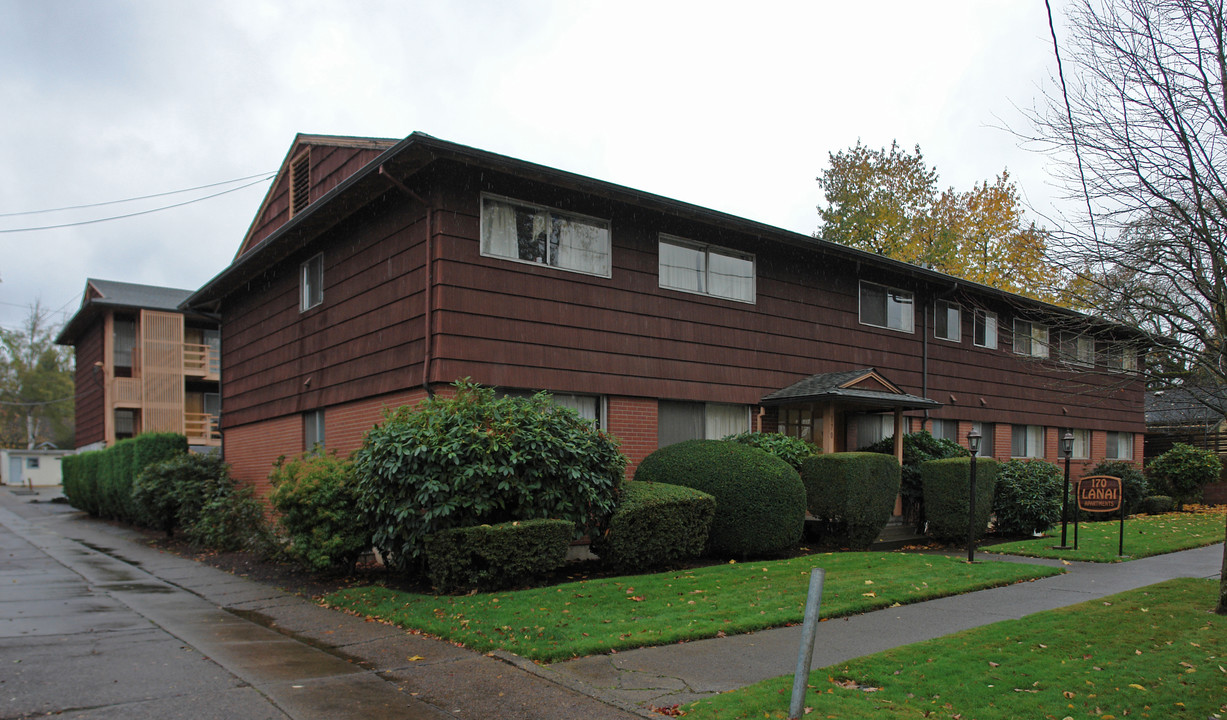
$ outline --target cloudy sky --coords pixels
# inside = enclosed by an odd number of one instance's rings
[[[75,312],[87,277],[196,289],[226,267],[270,184],[261,179],[278,168],[296,132],[402,138],[414,131],[609,181],[805,233],[815,231],[821,194],[815,181],[833,153],[862,141],[872,147],[919,144],[943,185],[966,189],[1007,169],[1037,211],[1050,212],[1053,195],[1046,157],[1024,147],[1005,127],[1027,130],[1021,110],[1035,106],[1055,69],[1044,4],[1036,0],[729,2],[653,2],[334,0],[0,0],[0,326],[16,328],[36,300],[60,322]],[[131,202],[101,204],[192,188],[202,189]],[[178,207],[117,220],[91,222],[183,203]]]

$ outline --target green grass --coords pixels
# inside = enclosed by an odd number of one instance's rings
[[[1124,553],[1127,559],[1134,559],[1214,544],[1224,540],[1224,511],[1220,508],[1205,508],[1196,512],[1172,513],[1150,516],[1143,515],[1128,517],[1125,522]],[[1109,522],[1080,522],[1079,527],[1078,550],[1059,550],[1052,548],[1060,543],[1060,525],[1041,538],[993,545],[982,548],[986,552],[1093,562],[1119,562],[1120,526],[1119,518]],[[1074,524],[1070,523],[1067,529],[1067,543],[1072,546],[1074,542]]]
[[[1217,598],[1217,580],[1179,579],[1077,605],[957,633],[812,671],[805,701],[810,717],[855,720],[862,718],[964,718],[968,720],[1060,719],[1187,718],[1194,720],[1227,716],[1227,617],[1211,614]],[[682,707],[693,720],[744,718],[784,718],[788,715],[793,677],[783,676]]]
[[[1057,568],[996,562],[967,563],[954,557],[897,553],[842,553],[815,555],[766,562],[736,563],[647,575],[577,580],[556,586],[464,596],[439,596],[407,593],[376,586],[343,590],[325,597],[326,604],[454,641],[479,651],[503,649],[534,660],[549,662],[585,655],[741,633],[799,623],[803,618],[811,567],[823,567],[826,572],[822,609],[822,617],[836,617],[1059,574]]]

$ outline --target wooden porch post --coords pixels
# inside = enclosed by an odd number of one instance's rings
[[[901,467],[903,463],[903,410],[897,407],[894,411],[894,454]],[[894,509],[892,514],[897,517],[902,516],[903,510],[902,496],[901,493],[897,495]]]
[[[827,402],[823,409],[823,426],[822,449],[823,453],[832,453],[836,451],[835,442],[835,407],[833,403]]]

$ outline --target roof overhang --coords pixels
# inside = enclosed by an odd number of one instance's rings
[[[873,368],[863,368],[849,371],[817,374],[763,397],[759,404],[766,406],[777,406],[816,403],[820,404],[833,403],[848,409],[871,412],[875,411],[931,409],[941,407],[941,403],[922,397],[906,393]]]

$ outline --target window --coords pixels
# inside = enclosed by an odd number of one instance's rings
[[[1071,456],[1072,459],[1089,459],[1090,437],[1090,431],[1085,429],[1069,428],[1060,428],[1058,431],[1058,443],[1063,442],[1063,439],[1067,433],[1072,433],[1073,437],[1073,444]],[[1061,457],[1064,457],[1062,452]]]
[[[114,411],[114,431],[116,440],[134,437],[136,433],[137,420],[136,415],[136,411],[129,409],[118,409]]]
[[[136,323],[132,317],[116,315],[113,322],[113,363],[115,367],[128,368],[133,367],[134,351],[136,344]]]
[[[311,451],[317,447],[321,448],[325,447],[325,415],[323,410],[316,410],[307,412],[303,414],[304,424],[304,450]]]
[[[973,344],[977,346],[995,350],[998,346],[998,330],[997,315],[991,311],[981,310],[976,310],[974,314]]]
[[[989,423],[973,422],[971,429],[981,435],[981,442],[978,457],[994,457],[995,453],[995,423]]]
[[[323,296],[323,262],[322,253],[301,264],[301,303],[300,310],[305,311],[321,304]]]
[[[700,244],[661,234],[659,241],[659,287],[709,295],[751,303],[755,302],[755,256],[713,246]]]
[[[569,394],[552,394],[553,402],[557,405],[575,410],[581,418],[592,422],[595,427],[599,428],[603,427],[600,396],[593,396]]]
[[[748,431],[750,427],[749,407],[742,405],[692,402],[660,401],[658,405],[658,446],[662,447],[693,439],[721,439],[729,435]]]
[[[38,469],[40,466],[40,459],[37,457],[28,457],[26,460],[26,469]]]
[[[859,448],[864,448],[894,435],[894,414],[865,414],[856,416],[854,425],[856,433],[855,443],[848,443]],[[905,434],[907,428],[905,418]]]
[[[779,412],[779,433],[818,444],[822,443],[823,421],[822,416],[809,407],[799,408],[781,408]]]
[[[591,218],[504,198],[482,196],[481,251],[483,255],[537,264],[606,277],[610,277],[611,267],[610,225],[607,220]]]
[[[1015,458],[1043,458],[1045,454],[1044,447],[1044,427],[1032,425],[1012,425],[1012,435],[1011,456]]]
[[[1137,354],[1135,349],[1129,346],[1121,345],[1111,345],[1106,350],[1104,356],[1104,363],[1108,368],[1126,371],[1137,371]]]
[[[1022,320],[1014,319],[1014,328],[1013,349],[1016,354],[1045,358],[1049,357],[1048,336],[1048,327],[1038,323]]]
[[[913,332],[914,324],[913,297],[912,293],[864,281],[860,281],[860,323],[868,325],[882,327],[909,333]]]
[[[930,422],[930,434],[937,439],[944,439],[959,442],[958,433],[958,422],[954,420],[931,419]]]
[[[290,173],[290,213],[291,217],[304,210],[310,202],[310,161],[309,150],[298,156],[291,162]]]
[[[1070,333],[1062,333],[1060,337],[1059,355],[1063,361],[1079,365],[1090,366],[1094,363],[1095,342],[1093,338],[1086,335]]]
[[[934,310],[934,337],[955,342],[961,342],[960,309],[958,305],[944,300],[936,300]]]
[[[1132,433],[1110,431],[1106,433],[1106,458],[1114,460],[1133,460],[1133,437]]]

